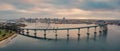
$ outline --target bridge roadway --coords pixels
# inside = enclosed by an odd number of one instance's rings
[[[90,28],[94,28],[99,27],[97,24],[96,26],[92,26],[80,27],[68,28],[55,28],[47,29],[43,28],[45,29],[33,28],[21,28],[19,29],[30,30],[70,30],[79,29]]]

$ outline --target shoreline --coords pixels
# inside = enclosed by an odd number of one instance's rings
[[[13,35],[1,41],[0,42],[0,48],[2,48],[12,43],[11,40],[17,36],[17,34],[13,34]]]
[[[14,35],[15,35],[15,33],[11,33],[9,34],[4,37],[0,38],[0,41],[2,41]]]

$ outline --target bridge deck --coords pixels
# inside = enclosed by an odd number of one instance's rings
[[[23,29],[28,30],[26,29],[31,30],[69,30],[80,29],[87,28],[91,28],[98,27],[97,24],[96,26],[92,26],[80,27],[68,28],[59,28],[47,29],[43,29],[31,28],[20,28]]]

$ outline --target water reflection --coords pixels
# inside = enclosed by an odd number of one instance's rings
[[[94,33],[94,38],[93,38],[96,42],[96,38],[97,34],[96,36],[97,33]]]

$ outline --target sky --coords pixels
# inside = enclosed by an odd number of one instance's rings
[[[0,16],[1,20],[3,18],[11,19],[18,18],[26,17],[24,18],[31,18],[38,17],[43,18],[47,17],[52,18],[64,18],[62,17],[73,19],[120,19],[120,0],[0,0]]]

